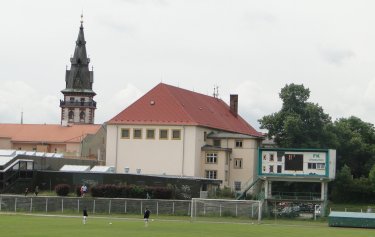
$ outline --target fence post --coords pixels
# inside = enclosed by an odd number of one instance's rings
[[[15,198],[15,204],[14,209],[16,213],[17,203],[17,198]]]
[[[191,212],[190,214],[191,204],[189,201],[188,206],[188,211],[187,215],[190,216]]]
[[[78,214],[80,210],[80,199],[78,197],[77,202],[77,204]]]
[[[172,206],[172,213],[174,216],[175,212],[175,203],[173,201]]]
[[[141,200],[141,216],[143,212],[143,202]]]
[[[219,207],[220,207],[219,210],[220,216],[221,218],[222,207],[221,203]]]
[[[61,206],[62,210],[62,214],[64,210],[64,203],[63,199],[64,201],[63,197],[61,200],[62,202]]]
[[[48,198],[46,198],[46,205],[45,208],[47,214],[48,211]]]
[[[33,198],[30,198],[30,212],[32,212],[32,210]]]
[[[156,207],[156,214],[158,217],[158,212],[159,208],[157,207],[159,207],[158,202],[157,200]]]
[[[235,214],[236,212],[236,218],[238,215],[238,205],[236,203]]]
[[[0,196],[0,213],[2,210],[2,205],[1,207],[2,201],[2,196]]]
[[[95,199],[94,198],[93,205],[93,215],[95,212],[95,207],[96,207],[95,203]]]
[[[109,201],[109,214],[111,214],[111,198]]]
[[[124,213],[127,213],[127,201],[125,200],[124,206],[125,204],[124,209]]]

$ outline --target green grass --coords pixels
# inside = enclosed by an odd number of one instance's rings
[[[0,230],[1,236],[12,237],[45,237],[49,236],[54,237],[72,236],[87,237],[115,237],[119,236],[150,237],[167,237],[171,236],[182,237],[240,237],[248,236],[265,237],[285,236],[292,237],[350,237],[375,236],[374,230],[366,229],[340,228],[331,228],[322,222],[315,225],[294,225],[294,222],[283,222],[279,224],[245,224],[223,223],[200,222],[176,221],[156,219],[146,227],[141,219],[125,219],[106,217],[97,218],[90,216],[86,225],[82,224],[81,217],[71,217],[41,216],[0,214]]]

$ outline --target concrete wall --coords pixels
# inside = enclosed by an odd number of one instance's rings
[[[12,144],[10,138],[0,138],[0,149],[12,149]]]

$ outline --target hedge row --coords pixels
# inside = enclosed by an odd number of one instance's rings
[[[174,191],[170,188],[164,187],[143,187],[132,185],[124,185],[104,184],[101,185],[97,185],[90,188],[89,187],[89,191],[92,197],[97,197],[120,198],[143,198],[164,199],[171,199]],[[71,189],[70,185],[66,184],[59,184],[55,186],[55,191],[58,196],[67,196]],[[80,186],[73,187],[73,189],[77,196],[80,196]]]
[[[98,197],[121,198],[143,198],[164,199],[172,199],[172,189],[163,187],[143,187],[132,185],[123,185],[105,184],[102,185],[98,185],[91,188],[91,195],[94,197]]]

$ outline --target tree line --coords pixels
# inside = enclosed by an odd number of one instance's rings
[[[258,120],[260,124],[260,128],[268,130],[268,138],[273,139],[277,146],[285,148],[325,148],[336,149],[337,172],[335,181],[330,183],[330,199],[336,202],[369,202],[374,201],[375,195],[375,130],[373,124],[366,122],[355,116],[351,116],[347,118],[340,118],[333,121],[330,115],[324,112],[323,108],[319,104],[310,102],[308,100],[310,96],[310,90],[302,85],[294,84],[288,84],[280,90],[279,96],[282,101],[282,106],[279,111],[265,116]]]

